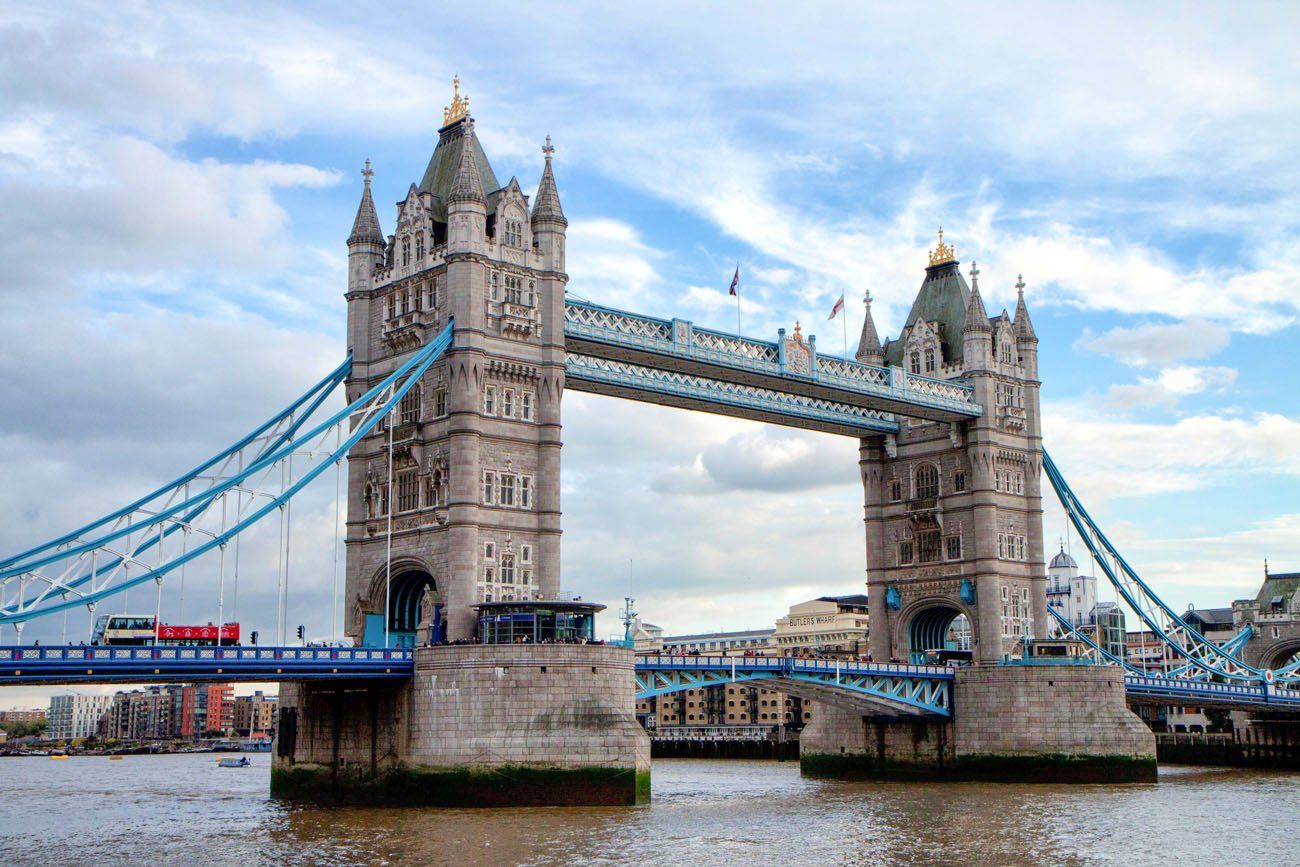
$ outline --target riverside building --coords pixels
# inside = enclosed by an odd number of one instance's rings
[[[51,697],[48,713],[48,724],[46,738],[67,741],[87,738],[95,735],[101,717],[109,710],[113,703],[113,696],[105,695],[85,695],[70,693]]]

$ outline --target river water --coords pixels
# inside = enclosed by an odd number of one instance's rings
[[[0,865],[238,865],[271,864],[640,865],[1074,864],[1283,865],[1300,863],[1300,774],[1165,767],[1157,784],[1106,786],[845,783],[802,779],[795,762],[662,760],[653,763],[653,804],[642,808],[475,810],[289,808],[267,798],[270,755],[255,755],[251,769],[218,769],[214,755],[52,759],[0,759]]]

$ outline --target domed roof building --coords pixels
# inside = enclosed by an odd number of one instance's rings
[[[1078,564],[1070,554],[1065,552],[1062,545],[1060,551],[1052,559],[1049,564],[1049,570],[1062,569],[1078,569]]]

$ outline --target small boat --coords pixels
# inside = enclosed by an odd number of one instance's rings
[[[64,754],[52,754],[48,757],[55,760],[61,760],[68,759],[70,755]]]
[[[119,760],[117,761],[123,760],[123,756],[119,755],[111,755],[108,757],[110,761],[115,760]]]
[[[249,767],[251,764],[250,760],[246,757],[233,758],[227,757],[218,760],[218,767],[235,768]]]

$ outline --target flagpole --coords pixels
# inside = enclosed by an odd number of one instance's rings
[[[844,355],[846,362],[849,357],[847,339],[847,311],[843,310],[842,325],[844,337]],[[846,294],[842,289],[842,301]]]
[[[739,339],[742,333],[741,326],[740,291],[739,293],[738,274],[738,264],[737,262],[735,288],[735,292],[737,311],[737,335]]]

